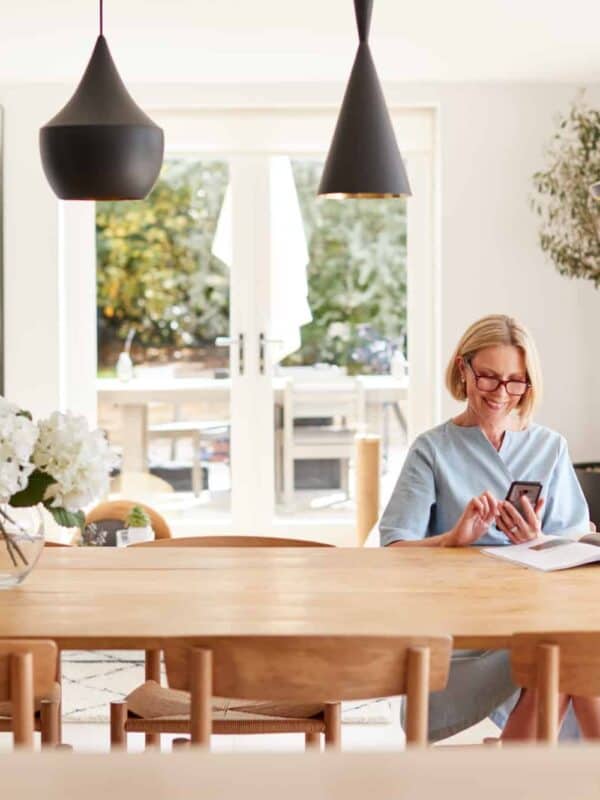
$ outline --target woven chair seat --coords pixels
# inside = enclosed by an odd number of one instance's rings
[[[35,697],[35,712],[39,713],[42,702],[47,701],[58,703],[61,699],[61,687],[59,683],[54,683],[52,689],[48,694],[41,697]],[[10,719],[12,715],[12,705],[10,701],[0,702],[0,718]]]
[[[320,720],[325,709],[319,704],[289,704],[216,697],[213,697],[213,721],[237,721],[268,720],[279,721],[296,719],[302,721],[315,718]],[[146,681],[127,696],[126,700],[128,709],[132,714],[140,718],[156,720],[187,720],[190,715],[190,694],[185,691],[163,687],[154,681]]]

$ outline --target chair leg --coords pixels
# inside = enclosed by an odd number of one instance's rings
[[[126,729],[127,713],[127,704],[124,702],[115,702],[110,704],[110,746],[111,750],[127,749],[127,733]]]
[[[538,704],[537,721],[537,740],[552,745],[556,744],[558,740],[559,720],[559,665],[560,653],[559,646],[555,644],[540,644],[537,648],[537,681],[538,687],[537,700]]]
[[[185,749],[191,746],[191,741],[184,737],[179,737],[172,740],[172,749],[175,750]]]
[[[190,718],[191,740],[193,746],[209,748],[212,728],[212,651],[195,647],[191,652],[191,665],[190,684],[191,706]]]
[[[408,746],[426,746],[428,731],[428,700],[430,665],[430,652],[428,647],[415,647],[408,650],[408,667],[406,701],[406,742]]]
[[[326,750],[339,750],[341,747],[341,703],[330,703],[325,705],[325,711],[324,715],[325,725],[325,746]]]
[[[155,748],[160,750],[161,746],[161,738],[160,734],[154,733],[145,733],[145,749],[150,749]]]
[[[43,748],[50,747],[56,747],[60,742],[60,702],[42,701],[40,708],[40,716],[41,742]]]
[[[57,745],[62,744],[62,654],[60,650],[58,650],[57,656],[55,676],[55,680],[61,688],[61,696],[58,705],[57,713],[58,715],[58,740]]]
[[[33,749],[34,729],[33,659],[31,651],[10,655],[10,683],[11,689],[13,737],[15,747]]]
[[[161,662],[161,649],[145,650],[145,679],[154,681],[160,685],[161,680],[160,670]],[[161,739],[160,734],[154,733],[145,733],[145,748],[156,748],[160,749],[161,743]]]
[[[310,733],[306,732],[305,735],[305,751],[313,750],[320,751],[321,747],[321,737],[320,733]]]

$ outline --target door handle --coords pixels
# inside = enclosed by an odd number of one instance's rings
[[[245,369],[244,344],[244,334],[240,333],[237,337],[228,337],[224,336],[216,337],[215,344],[218,347],[228,347],[237,344],[238,346],[238,362],[239,374],[243,376]]]
[[[259,336],[259,372],[261,375],[265,375],[266,353],[266,344],[283,344],[283,340],[279,339],[267,339],[264,333],[261,332]]]

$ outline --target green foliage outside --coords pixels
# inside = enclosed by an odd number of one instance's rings
[[[385,342],[402,347],[406,334],[406,250],[407,242],[405,201],[398,199],[319,199],[316,194],[323,165],[313,161],[293,161],[292,165],[309,246],[310,263],[308,268],[309,302],[314,320],[302,328],[302,348],[284,361],[286,365],[314,364],[319,361],[345,366],[350,373],[388,371],[391,349]]]
[[[600,179],[600,110],[589,109],[580,102],[575,102],[567,116],[561,117],[547,152],[548,169],[536,173],[533,177],[535,192],[532,198],[532,207],[541,219],[539,239],[542,250],[547,253],[561,274],[591,280],[597,288],[600,284],[600,203],[591,197],[590,186]]]
[[[135,332],[134,345],[158,348],[198,348],[229,332],[229,268],[210,253],[228,179],[226,162],[170,159],[165,162],[159,181],[147,200],[134,202],[103,202],[97,204],[97,295],[100,355],[106,342],[123,342]],[[406,213],[404,200],[325,200],[315,196],[322,167],[317,161],[293,161],[293,168],[309,245],[309,300],[314,320],[302,329],[302,349],[286,359],[285,364],[309,364],[325,362],[347,367],[349,372],[388,372],[392,346],[403,346],[406,330]],[[114,364],[98,359],[101,370]]]
[[[115,337],[123,342],[134,329],[136,342],[146,345],[184,347],[214,340],[217,335],[227,334],[229,314],[229,269],[210,253],[218,218],[228,180],[227,163],[217,161],[201,162],[182,159],[166,160],[156,186],[146,201],[102,202],[97,204],[96,224],[97,238],[97,300],[101,337]]]

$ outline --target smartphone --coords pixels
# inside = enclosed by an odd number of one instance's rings
[[[506,496],[505,500],[513,504],[520,514],[524,515],[524,510],[521,505],[521,497],[526,496],[534,509],[542,491],[542,484],[538,482],[514,481],[511,485]]]

